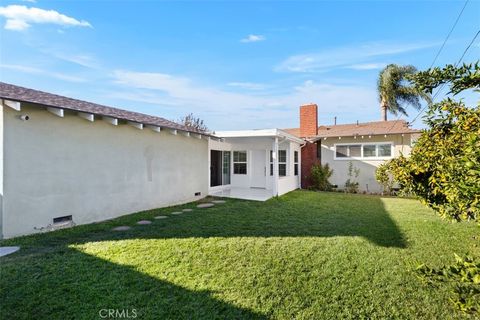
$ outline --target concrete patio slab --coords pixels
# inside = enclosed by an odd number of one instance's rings
[[[8,255],[13,253],[19,250],[21,248],[17,246],[10,246],[8,247],[0,247],[0,257]]]

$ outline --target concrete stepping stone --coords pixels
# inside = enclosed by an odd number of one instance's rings
[[[146,220],[141,220],[137,222],[137,224],[142,225],[148,225],[152,223],[152,221]]]
[[[184,212],[178,211],[176,212],[172,212],[171,214],[175,215],[179,215],[183,213]]]
[[[154,219],[165,219],[169,217],[162,215],[154,217]]]
[[[213,200],[212,203],[217,204],[223,204],[227,202],[224,200]]]
[[[0,247],[0,257],[8,255],[13,253],[19,250],[21,248],[17,246],[11,246],[9,247]]]
[[[214,203],[204,203],[197,205],[197,208],[209,208],[214,206]]]
[[[194,209],[187,208],[182,210],[184,212],[192,212],[193,210]]]
[[[116,227],[111,230],[115,231],[125,231],[131,229],[131,227],[129,226],[118,226],[120,227]]]

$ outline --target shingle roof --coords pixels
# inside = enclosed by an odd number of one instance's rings
[[[408,123],[404,120],[393,120],[389,121],[379,121],[362,123],[344,124],[325,126],[323,125],[318,127],[318,138],[329,137],[342,137],[360,135],[373,135],[392,134],[413,133],[420,132],[420,130],[413,129],[408,127]],[[290,129],[282,129],[294,135],[300,136],[300,128],[292,128]],[[307,137],[311,139],[316,137]]]
[[[45,106],[59,108],[98,115],[111,117],[144,124],[197,133],[201,133],[193,129],[173,122],[160,117],[148,115],[136,112],[129,111],[71,98],[36,90],[0,82],[0,98],[43,105]]]

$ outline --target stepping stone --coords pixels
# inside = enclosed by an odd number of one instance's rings
[[[111,230],[115,231],[125,231],[131,229],[131,227],[129,226],[118,226],[120,227],[116,227]]]
[[[147,220],[141,220],[137,222],[137,224],[142,225],[147,225],[152,223],[151,221]]]
[[[209,208],[214,206],[214,203],[204,203],[197,205],[197,208]]]
[[[175,215],[179,215],[183,213],[184,212],[178,211],[176,212],[172,212],[171,214]]]
[[[187,208],[182,210],[184,212],[190,212],[194,210],[192,209]]]
[[[155,219],[164,219],[168,217],[166,216],[160,215],[162,216],[157,216],[153,218]]]
[[[12,246],[10,247],[0,247],[0,257],[8,255],[13,253],[19,250],[21,248],[17,246]]]
[[[227,202],[224,200],[213,200],[212,203],[217,204],[223,204]]]

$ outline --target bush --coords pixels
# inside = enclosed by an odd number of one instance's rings
[[[478,220],[480,216],[480,106],[469,108],[461,101],[454,101],[450,97],[438,103],[430,105],[425,117],[425,122],[429,128],[424,130],[413,148],[409,158],[402,156],[392,160],[388,164],[388,169],[382,169],[393,175],[395,181],[399,183],[401,187],[417,196],[427,205],[434,209],[443,217],[458,220]],[[480,71],[479,64],[456,67],[448,66],[441,70],[437,68],[416,74],[412,79],[419,87],[430,94],[435,87],[445,83],[450,83],[450,92],[455,94],[463,90],[480,88]]]
[[[332,175],[333,174],[333,170],[329,167],[328,163],[323,166],[320,163],[314,164],[311,169],[311,175],[310,177],[313,184],[313,188],[316,190],[325,191],[331,191],[332,189],[332,185],[328,180]]]
[[[358,193],[359,185],[359,183],[353,179],[359,178],[358,177],[360,172],[359,168],[354,167],[353,163],[350,160],[348,167],[348,177],[349,177],[345,183],[345,192],[352,193]]]
[[[375,175],[376,180],[382,185],[383,190],[382,194],[384,194],[391,195],[394,182],[392,174],[389,171],[389,165],[388,163],[384,163],[379,166],[376,170]]]

